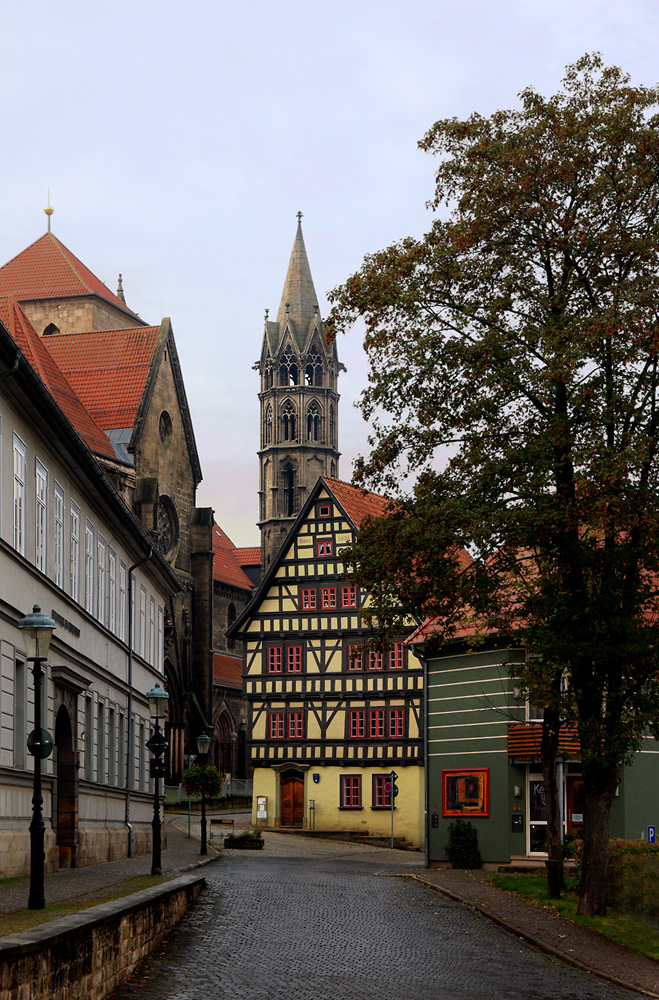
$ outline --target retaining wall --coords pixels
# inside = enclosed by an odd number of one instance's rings
[[[205,884],[204,876],[190,874],[124,898],[90,908],[79,913],[40,925],[28,931],[0,939],[0,1000],[101,1000],[126,978],[138,962],[155,948],[180,920]]]

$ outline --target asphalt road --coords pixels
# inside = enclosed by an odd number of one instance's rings
[[[268,834],[265,852],[229,852],[206,869],[208,888],[181,924],[112,996],[113,1000],[330,1000],[471,1000],[477,998],[552,1000],[621,1000],[638,996],[548,958],[466,908],[413,881],[381,873],[419,863],[419,857],[381,849]]]

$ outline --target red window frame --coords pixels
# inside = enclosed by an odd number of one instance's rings
[[[356,585],[351,585],[341,587],[341,608],[357,608]]]
[[[316,610],[317,606],[317,597],[315,589],[305,588],[301,590],[301,610]]]
[[[392,780],[389,775],[373,775],[372,806],[375,809],[391,809],[391,790],[387,791],[385,785]]]
[[[361,809],[361,775],[340,775],[340,808],[345,809]]]
[[[286,649],[286,668],[288,673],[301,672],[302,666],[301,662],[302,646],[288,646]]]
[[[361,671],[363,668],[363,645],[360,643],[355,643],[348,646],[347,654],[348,656],[348,671]]]
[[[285,712],[272,712],[269,714],[268,727],[269,739],[284,739],[284,724]]]
[[[368,655],[368,668],[370,672],[376,670],[381,671],[383,668],[383,653],[376,650],[369,650]]]
[[[398,670],[403,669],[404,655],[403,642],[397,642],[389,652],[388,657],[388,665],[390,670]]]
[[[390,738],[399,738],[404,736],[404,708],[393,708],[388,710],[388,732]]]
[[[321,518],[329,518],[331,515],[331,508],[330,504],[320,504],[317,509],[318,517]]]
[[[288,739],[302,739],[304,734],[304,717],[302,711],[294,711],[287,714],[287,725]]]
[[[324,539],[318,541],[317,548],[317,553],[318,557],[331,557],[333,553],[332,539]]]
[[[335,609],[337,606],[337,602],[336,587],[321,587],[321,607],[324,609]]]
[[[369,711],[369,738],[374,739],[380,739],[385,737],[385,709],[374,709]]]
[[[361,709],[349,711],[349,737],[352,739],[363,739],[365,736],[365,710]]]
[[[268,673],[281,673],[282,669],[282,646],[273,647],[268,647]]]

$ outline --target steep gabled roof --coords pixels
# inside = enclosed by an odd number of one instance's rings
[[[141,328],[70,334],[59,334],[45,339],[48,350],[68,378],[76,393],[104,430],[133,427],[145,387],[161,327],[141,327]]]
[[[134,313],[62,243],[52,233],[48,232],[0,268],[0,295],[12,295],[20,301],[26,301],[94,295],[98,296],[134,320],[143,321]]]
[[[353,486],[347,483],[328,477],[324,477],[324,482],[339,502],[357,529],[361,527],[362,522],[366,516],[381,517],[392,503],[389,499]]]
[[[116,456],[108,437],[81,401],[76,392],[36,332],[18,303],[10,297],[0,298],[0,318],[34,370],[39,376],[63,412],[90,450],[99,455],[114,460]]]
[[[243,571],[237,557],[238,550],[222,529],[215,523],[213,527],[213,579],[241,589],[252,591],[253,584]]]

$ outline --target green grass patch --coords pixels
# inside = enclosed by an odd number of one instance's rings
[[[143,875],[117,883],[92,895],[80,897],[64,902],[48,905],[42,910],[33,910],[25,909],[0,917],[0,937],[21,932],[50,921],[135,893],[143,889],[162,884],[168,880],[162,876]],[[26,879],[4,879],[0,885],[5,885],[25,880],[26,884],[26,899],[30,882]],[[48,887],[46,882],[46,900],[48,895]]]
[[[566,877],[566,889],[559,900],[550,899],[547,892],[547,881],[545,874],[503,874],[491,876],[492,884],[506,891],[517,894],[538,905],[555,909],[562,917],[593,930],[619,944],[659,961],[659,928],[656,923],[643,917],[619,912],[609,908],[606,917],[579,916],[577,912],[578,900],[575,879]]]

